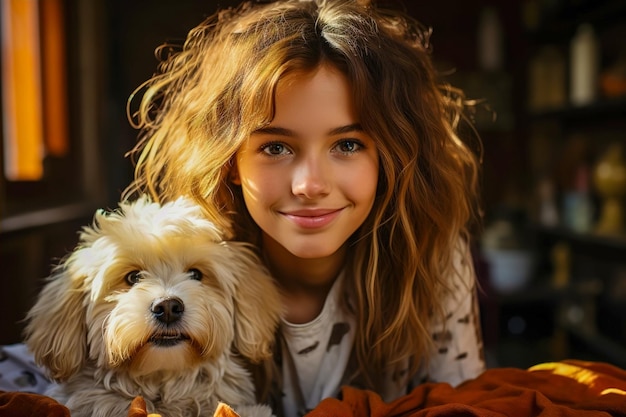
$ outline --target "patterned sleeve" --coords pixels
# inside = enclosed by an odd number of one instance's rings
[[[444,303],[445,323],[438,322],[431,324],[435,352],[432,353],[430,360],[417,375],[414,381],[418,383],[427,381],[436,382],[446,382],[454,386],[466,380],[474,378],[485,370],[485,365],[483,353],[483,346],[477,295],[476,279],[471,255],[468,246],[463,244],[455,251],[454,260],[454,268],[453,289],[446,298]]]

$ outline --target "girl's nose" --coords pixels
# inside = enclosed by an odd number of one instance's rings
[[[317,158],[309,158],[301,161],[294,171],[292,182],[292,191],[294,195],[311,199],[318,198],[327,195],[331,188],[329,179],[330,177],[329,167]]]

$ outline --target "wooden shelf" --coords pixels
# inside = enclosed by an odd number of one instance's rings
[[[70,204],[21,214],[0,219],[0,236],[7,235],[13,233],[22,233],[30,229],[37,228],[79,220],[83,221],[87,221],[92,218],[96,208],[95,204],[83,202],[80,203]]]
[[[626,235],[602,235],[591,233],[580,233],[561,227],[556,227],[552,228],[538,225],[534,227],[536,239],[548,239],[552,241],[565,241],[579,249],[583,249],[588,251],[596,256],[626,262]]]
[[[592,104],[581,106],[575,106],[571,105],[555,108],[550,108],[543,110],[532,111],[529,115],[532,119],[557,119],[570,121],[571,120],[584,120],[597,121],[599,119],[618,116],[622,115],[626,117],[626,97],[622,97],[611,99],[602,99]]]

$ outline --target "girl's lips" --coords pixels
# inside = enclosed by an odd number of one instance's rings
[[[322,228],[330,223],[341,213],[342,209],[336,210],[317,210],[305,211],[283,212],[281,214],[301,228],[310,229]]]

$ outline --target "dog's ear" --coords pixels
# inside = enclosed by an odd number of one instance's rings
[[[27,323],[25,330],[25,342],[34,355],[36,362],[47,368],[50,377],[57,381],[65,380],[77,372],[82,366],[86,356],[87,347],[83,281],[82,277],[72,276],[66,263],[77,253],[75,251],[70,257],[54,268],[53,272],[41,292],[35,304],[28,313],[26,317]]]
[[[239,252],[237,256],[241,258],[239,265],[245,264],[244,273],[239,277],[235,302],[235,333],[234,344],[238,351],[245,357],[256,363],[261,361],[271,356],[272,346],[275,340],[275,334],[282,312],[282,303],[278,289],[274,281],[265,270],[258,260],[258,258],[246,249],[237,247],[234,251]]]

